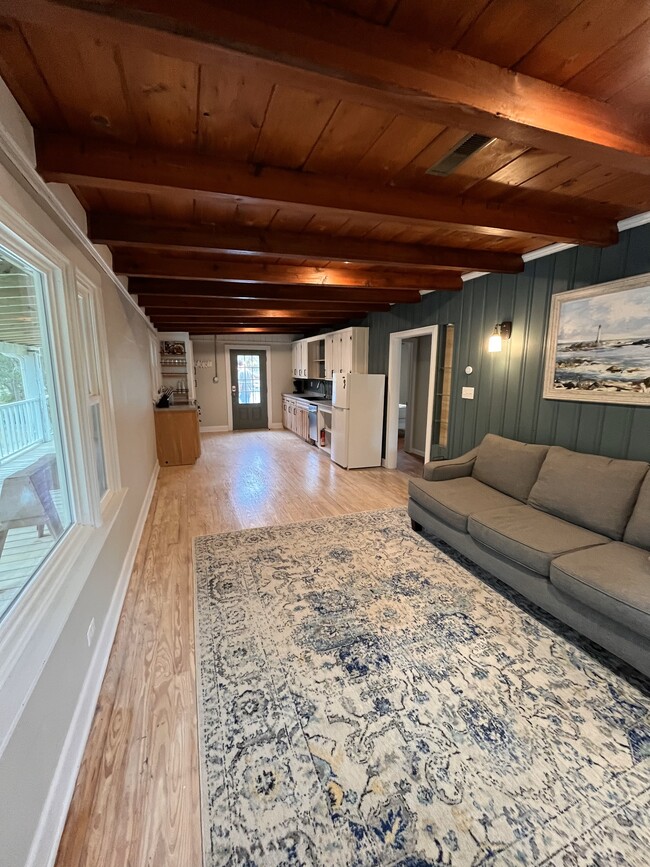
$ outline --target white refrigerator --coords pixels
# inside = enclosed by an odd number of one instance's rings
[[[381,466],[381,457],[383,429],[385,376],[377,374],[341,374],[335,373],[333,378],[332,401],[332,436],[331,459],[345,469]]]

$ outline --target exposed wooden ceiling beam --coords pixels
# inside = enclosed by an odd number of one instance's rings
[[[339,268],[325,268],[218,261],[210,259],[180,258],[139,251],[117,251],[113,257],[113,267],[116,273],[131,276],[143,276],[151,278],[176,278],[224,281],[247,281],[269,283],[301,283],[319,286],[395,288],[399,287],[425,290],[459,290],[463,287],[460,275],[452,272],[394,271],[381,271]]]
[[[181,316],[171,317],[152,317],[151,321],[158,327],[165,326],[169,331],[169,323],[182,322],[187,325],[198,324],[205,324],[229,326],[254,325],[268,325],[272,324],[299,329],[303,327],[342,327],[351,320],[343,318],[333,319],[329,318],[317,319],[293,319],[266,317],[244,318],[195,317]],[[363,319],[363,317],[351,317],[355,319]]]
[[[251,311],[210,311],[188,310],[180,313],[176,312],[157,312],[148,314],[152,320],[158,321],[171,319],[176,320],[180,318],[189,321],[196,320],[230,322],[238,323],[248,321],[263,321],[270,320],[290,323],[294,321],[305,322],[317,322],[344,321],[350,318],[363,318],[363,314],[306,314],[300,311],[266,311],[262,309]]]
[[[368,311],[356,310],[346,313],[325,313],[321,315],[306,315],[300,311],[274,311],[270,313],[264,309],[237,311],[225,311],[175,308],[158,309],[154,310],[147,308],[145,313],[153,320],[181,318],[226,321],[232,320],[238,322],[252,320],[271,320],[282,319],[309,322],[336,321],[342,321],[365,318]],[[289,315],[296,312],[295,316]]]
[[[562,88],[448,49],[436,49],[419,39],[306,0],[189,0],[125,0],[110,4],[84,0],[0,0],[0,11],[7,16],[94,36],[99,32],[109,42],[124,43],[199,63],[236,65],[240,61],[277,81],[400,113],[449,124],[516,143],[597,162],[631,172],[650,174],[650,138],[644,117],[622,112],[611,106]]]
[[[191,335],[220,334],[259,333],[300,334],[315,330],[311,327],[307,328],[271,325],[257,326],[230,326],[208,325],[198,326],[194,324],[180,323],[175,323],[172,325],[159,328],[158,331],[188,331]]]
[[[185,300],[192,298],[225,298],[259,300],[265,299],[274,300],[331,301],[344,305],[382,302],[417,303],[421,301],[420,291],[400,288],[390,289],[374,288],[368,289],[329,287],[295,284],[290,286],[232,282],[224,283],[214,281],[155,279],[131,277],[128,282],[129,291],[139,296],[144,295],[168,296]]]
[[[615,223],[603,219],[516,205],[442,196],[388,186],[379,186],[347,178],[315,174],[271,167],[262,168],[245,163],[225,162],[214,157],[195,153],[163,151],[95,139],[79,139],[68,134],[37,134],[37,168],[45,180],[122,191],[151,193],[170,192],[179,195],[223,198],[256,203],[272,203],[278,206],[292,205],[367,216],[418,225],[456,225],[477,233],[495,235],[534,235],[565,242],[604,245],[614,243],[618,236]]]
[[[325,313],[332,312],[349,315],[362,311],[379,311],[386,312],[391,308],[388,303],[343,304],[339,302],[323,301],[284,300],[199,298],[192,296],[150,295],[138,295],[138,304],[148,311],[162,312],[169,309],[196,310],[226,310],[240,311],[260,309],[281,311],[282,310],[295,310],[307,313]]]
[[[152,322],[153,326],[159,331],[189,331],[201,333],[204,328],[214,331],[227,328],[235,328],[240,329],[254,327],[259,327],[294,333],[303,333],[307,331],[316,331],[322,328],[332,330],[343,328],[348,325],[348,320],[333,322],[287,322],[283,320],[276,322],[272,320],[248,320],[240,322],[232,321],[206,320],[197,319],[193,320],[182,319],[178,320],[171,319]]]
[[[462,269],[514,273],[522,272],[524,265],[522,257],[517,254],[468,249],[381,242],[351,238],[287,232],[275,232],[245,227],[128,219],[124,215],[96,213],[89,216],[89,236],[93,242],[106,244],[112,247],[161,248],[185,252],[209,252],[225,254],[272,255],[301,259],[308,258],[344,262],[443,269]]]
[[[277,311],[277,315],[269,315],[265,310],[238,311],[239,315],[223,315],[216,311],[183,310],[181,309],[171,308],[163,312],[147,310],[147,315],[154,321],[168,321],[182,319],[189,321],[199,320],[204,321],[232,322],[236,323],[252,321],[257,322],[275,321],[321,323],[322,322],[344,322],[350,319],[364,319],[368,312],[356,311],[346,315],[334,315],[310,316],[300,315],[292,316],[286,315],[294,311]],[[233,311],[225,311],[226,314],[235,312]]]

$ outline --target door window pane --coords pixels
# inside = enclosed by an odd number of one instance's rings
[[[10,254],[0,250],[0,619],[6,612],[71,523],[71,510],[57,414],[57,405],[41,275],[18,263]]]
[[[260,355],[243,355],[237,354],[238,401],[240,405],[261,404],[260,381]]]

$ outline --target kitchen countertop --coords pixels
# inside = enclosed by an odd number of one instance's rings
[[[306,404],[314,404],[316,405],[321,403],[321,401],[315,400],[308,396],[300,394],[287,393],[283,393],[282,397],[290,398],[294,400],[302,402]]]
[[[197,412],[197,406],[188,404],[186,405],[174,405],[167,407],[154,407],[154,412],[168,412],[170,411],[174,412],[193,411]]]
[[[332,407],[331,400],[324,400],[318,396],[312,396],[300,394],[288,393],[283,393],[282,397],[290,398],[318,406],[329,408]]]

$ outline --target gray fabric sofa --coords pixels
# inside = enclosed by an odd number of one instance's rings
[[[426,464],[422,479],[410,480],[408,510],[414,530],[427,530],[561,620],[650,676],[650,463],[621,460],[572,452],[561,447],[527,444],[488,434],[478,447],[457,459]]]

